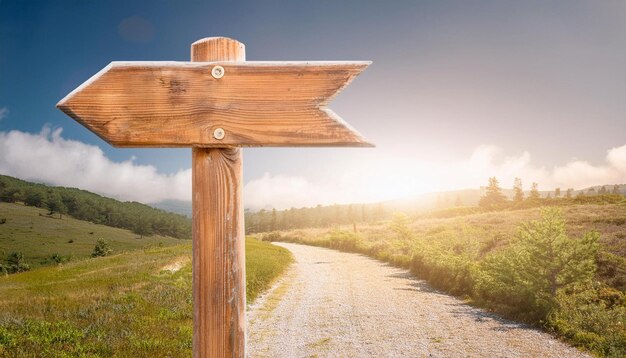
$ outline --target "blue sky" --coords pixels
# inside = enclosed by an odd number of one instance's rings
[[[0,132],[6,135],[12,131],[24,134],[20,143],[41,137],[42,128],[47,127],[48,142],[73,141],[100,148],[108,161],[140,167],[152,166],[155,178],[179,173],[190,168],[190,149],[114,149],[54,107],[61,98],[113,60],[188,60],[190,43],[207,36],[229,36],[246,44],[247,60],[371,60],[375,63],[329,106],[378,146],[374,149],[245,149],[245,183],[250,185],[248,197],[265,206],[311,205],[318,202],[372,201],[427,191],[475,187],[496,173],[507,186],[514,176],[549,186],[579,186],[626,180],[626,171],[620,171],[626,136],[626,6],[623,1],[588,2],[584,1],[340,1],[36,1],[0,0]],[[0,163],[0,172],[63,185],[76,184],[63,179],[69,172],[47,176],[32,168],[16,169],[14,164]],[[129,195],[89,184],[87,188],[125,199]]]

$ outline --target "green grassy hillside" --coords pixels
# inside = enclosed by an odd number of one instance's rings
[[[5,223],[0,225],[0,265],[11,252],[18,251],[24,253],[26,262],[33,268],[52,263],[51,256],[57,254],[66,257],[70,256],[75,260],[89,257],[93,250],[97,239],[101,238],[107,240],[115,253],[138,249],[156,245],[167,246],[181,243],[181,240],[157,235],[139,237],[141,236],[126,230],[74,219],[65,215],[61,220],[58,215],[48,216],[48,211],[40,208],[13,203],[0,202],[0,220],[6,219]]]
[[[187,357],[191,355],[192,329],[191,243],[166,247],[153,247],[102,258],[90,259],[42,268],[23,273],[0,277],[0,356],[15,357],[97,357],[115,356],[160,357]],[[276,277],[282,273],[292,260],[290,253],[285,249],[248,238],[246,242],[247,294],[249,300],[255,298],[261,290],[266,289]]]

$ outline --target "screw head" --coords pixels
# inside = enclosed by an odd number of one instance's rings
[[[218,65],[219,66],[214,66],[211,71],[212,76],[217,79],[222,78],[224,75],[225,71],[223,67]]]
[[[213,133],[214,138],[218,140],[220,140],[224,138],[225,136],[225,132],[223,128],[216,128]]]

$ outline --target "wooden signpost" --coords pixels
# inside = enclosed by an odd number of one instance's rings
[[[191,45],[191,62],[113,62],[61,100],[57,107],[112,145],[118,147],[192,147],[193,257],[193,292],[194,314],[193,357],[245,357],[245,246],[242,195],[242,155],[240,147],[253,146],[373,146],[326,106],[330,100],[368,66],[370,62],[246,62],[244,45],[234,39],[215,37],[197,41]]]

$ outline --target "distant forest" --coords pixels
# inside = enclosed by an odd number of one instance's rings
[[[435,193],[436,197],[435,205],[429,210],[422,210],[420,199],[412,204],[394,202],[322,206],[276,210],[245,211],[245,230],[246,234],[315,227],[323,228],[344,225],[354,225],[391,219],[395,212],[413,213],[418,216],[449,217],[484,211],[505,210],[513,210],[538,206],[558,206],[591,203],[612,203],[624,201],[623,192],[624,185],[614,185],[575,191],[570,188],[562,191],[558,188],[551,192],[538,192],[536,182],[528,193],[522,191],[521,180],[517,179],[510,194],[501,189],[496,178],[490,178],[487,186],[483,188],[482,194],[477,190],[469,190],[470,193],[479,192],[475,201],[469,200],[467,194]],[[191,220],[187,216],[176,214],[136,202],[122,202],[86,191],[73,188],[55,187],[27,182],[16,178],[0,175],[0,201],[9,202],[22,202],[26,205],[39,207],[48,209],[50,215],[69,215],[77,219],[130,230],[140,235],[149,235],[156,234],[183,239],[191,239]],[[448,196],[457,195],[454,200]]]
[[[191,220],[185,216],[171,213],[136,202],[122,202],[86,191],[74,188],[56,187],[33,183],[7,176],[0,175],[0,201],[13,203],[22,201],[25,205],[48,209],[50,215],[69,215],[77,219],[129,230],[139,235],[151,235],[155,234],[182,239],[191,239]]]
[[[411,208],[410,204],[394,202],[369,204],[360,204],[321,206],[310,208],[293,208],[286,210],[262,210],[254,212],[250,211],[245,212],[246,233],[250,234],[255,233],[315,227],[323,228],[344,225],[355,225],[359,224],[391,219],[395,212],[408,212],[413,213],[417,216],[450,217],[480,212],[503,210],[514,210],[542,206],[558,206],[582,204],[599,204],[624,202],[622,189],[623,185],[614,185],[588,188],[583,190],[565,189],[557,188],[553,191],[539,192],[537,183],[532,183],[530,192],[523,192],[521,179],[516,178],[513,190],[509,190],[510,195],[506,195],[496,178],[492,177],[488,180],[488,185],[482,189],[482,193],[477,201],[473,202],[467,198],[479,190],[468,190],[455,193],[436,193],[436,199],[432,208],[427,210],[423,209],[423,203],[417,201],[413,203],[416,208]]]
[[[294,208],[279,211],[275,209],[269,210],[263,209],[257,212],[253,212],[246,210],[245,215],[246,234],[301,228],[322,227],[328,227],[356,223],[372,222],[382,220],[390,219],[393,213],[386,206],[381,203],[376,204],[361,204],[341,205],[323,206],[319,205],[311,208]]]

